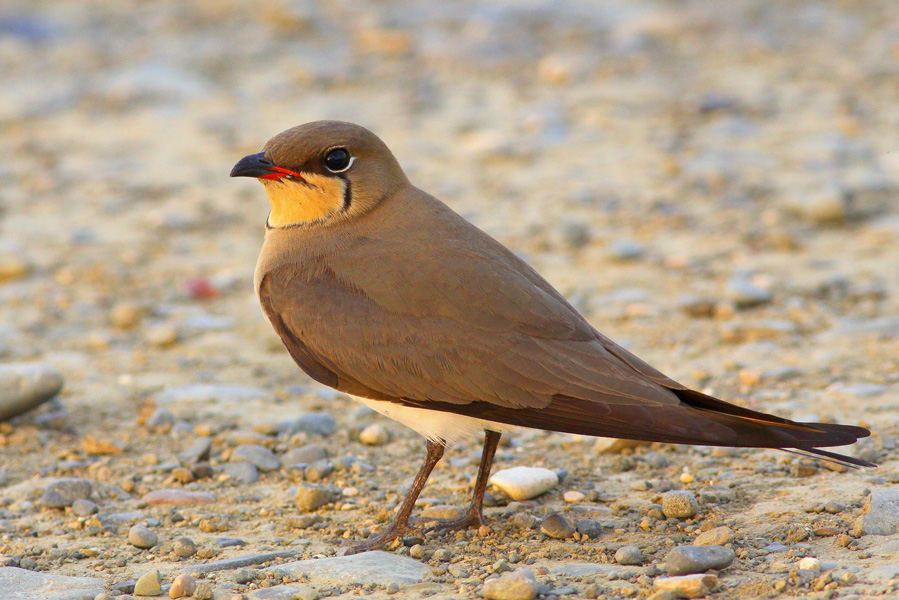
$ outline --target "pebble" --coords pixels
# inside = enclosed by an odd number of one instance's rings
[[[585,500],[587,496],[582,492],[574,490],[570,490],[563,493],[563,501],[570,503],[576,503],[581,502]]]
[[[173,550],[176,555],[183,558],[188,558],[197,553],[197,547],[194,541],[187,537],[178,537],[173,542]]]
[[[41,497],[41,502],[45,507],[52,508],[62,508],[70,506],[77,500],[89,498],[92,492],[92,484],[89,480],[81,478],[66,478],[55,481],[48,486]]]
[[[564,515],[556,513],[543,520],[540,527],[541,532],[553,538],[560,539],[565,539],[570,537],[575,533],[576,529]]]
[[[0,421],[4,421],[32,410],[56,396],[63,386],[64,382],[62,373],[54,366],[44,363],[8,363],[0,366]]]
[[[519,501],[527,500],[540,495],[554,488],[559,482],[558,475],[554,471],[544,468],[519,466],[498,471],[491,476],[489,482],[505,494],[514,500]]]
[[[634,565],[638,566],[643,564],[644,559],[641,551],[639,547],[632,545],[627,545],[618,549],[615,554],[614,557],[617,563],[621,565]]]
[[[86,499],[77,499],[72,504],[73,513],[77,516],[89,516],[97,513],[99,509],[97,504],[90,500]]]
[[[577,521],[576,526],[575,526],[578,533],[582,535],[586,536],[590,539],[596,539],[602,534],[602,527],[600,523],[593,519],[584,519]]]
[[[238,480],[245,484],[251,484],[257,482],[259,478],[257,465],[247,462],[232,462],[222,465],[222,471],[228,476]]]
[[[378,446],[386,444],[390,439],[389,431],[381,424],[375,423],[367,426],[359,435],[359,440],[364,444],[374,446]]]
[[[138,524],[131,527],[128,534],[128,542],[137,548],[146,549],[152,548],[158,544],[158,538],[157,534],[146,526]]]
[[[719,545],[723,546],[732,542],[734,538],[734,534],[732,530],[724,525],[701,533],[694,539],[694,545],[699,546]]]
[[[705,296],[683,295],[678,298],[678,308],[690,317],[699,318],[709,318],[713,316],[717,303],[717,299]]]
[[[30,264],[17,257],[3,257],[0,261],[0,284],[23,278],[30,272],[32,268]]]
[[[804,557],[799,561],[798,565],[799,569],[812,570],[816,571],[820,570],[821,564],[819,559],[812,557]]]
[[[310,511],[315,510],[331,502],[333,498],[333,494],[330,489],[324,486],[303,482],[299,484],[297,492],[295,496],[295,502],[299,510],[304,511]]]
[[[435,505],[424,508],[421,513],[422,518],[437,519],[450,519],[460,517],[462,516],[462,509],[458,507],[449,505]]]
[[[215,497],[211,494],[207,492],[193,491],[177,489],[162,489],[149,492],[142,497],[143,501],[152,506],[171,505],[188,506],[208,504],[215,502]]]
[[[178,458],[183,464],[192,465],[198,462],[205,461],[209,459],[212,446],[212,440],[208,437],[197,437],[187,449],[178,454]]]
[[[297,554],[297,550],[283,550],[279,551],[275,551],[245,555],[205,563],[195,564],[183,570],[189,574],[208,573],[222,571],[228,571],[244,567],[265,563],[278,559],[295,557]]]
[[[330,461],[324,460],[318,460],[306,467],[305,472],[305,480],[313,482],[320,481],[326,478],[334,472],[334,466]]]
[[[95,598],[105,590],[105,583],[103,579],[88,577],[71,577],[13,567],[0,567],[0,597],[4,600],[69,600],[87,598]]]
[[[134,328],[140,321],[144,312],[143,306],[133,302],[126,301],[118,303],[111,308],[110,315],[110,319],[115,328],[125,330]]]
[[[271,450],[262,446],[254,444],[245,444],[235,448],[231,454],[230,458],[230,462],[248,462],[255,465],[258,469],[264,472],[268,472],[276,470],[280,468],[280,461]]]
[[[520,569],[485,582],[481,591],[481,595],[489,600],[531,600],[537,596],[538,590],[538,584],[534,573],[529,569]]]
[[[609,256],[615,260],[624,261],[631,261],[638,260],[644,256],[646,251],[645,247],[640,243],[629,240],[617,240],[610,245],[609,250]]]
[[[180,337],[178,330],[175,326],[168,324],[160,324],[147,327],[143,330],[143,338],[148,345],[158,348],[165,348],[173,346],[179,341]]]
[[[314,444],[310,444],[289,450],[282,456],[281,460],[284,465],[310,464],[323,459],[327,458],[327,453],[321,446]]]
[[[168,409],[164,407],[161,407],[156,409],[146,421],[144,425],[148,428],[156,430],[166,429],[170,428],[177,420],[173,413]]]
[[[899,533],[899,489],[874,490],[866,500],[862,515],[858,517],[853,526],[853,532],[856,536],[869,535],[891,535]]]
[[[270,567],[263,570],[263,576],[270,573],[279,578],[288,577],[295,579],[304,578],[315,587],[372,584],[385,587],[395,582],[400,588],[420,583],[429,571],[430,567],[414,559],[383,551],[372,551],[344,556],[302,560]],[[421,594],[414,594],[409,597],[416,597]]]
[[[662,498],[662,509],[665,516],[671,518],[688,518],[696,515],[699,510],[699,505],[694,495],[688,491],[669,491],[664,494]]]
[[[718,580],[717,576],[710,574],[694,574],[674,577],[660,577],[655,580],[654,584],[657,589],[674,593],[677,596],[683,598],[698,598],[709,594],[718,586]]]
[[[169,590],[169,597],[173,599],[193,596],[197,589],[197,582],[190,574],[179,574],[173,581]]]
[[[738,308],[742,309],[754,307],[766,304],[771,302],[773,298],[773,294],[768,290],[757,285],[748,280],[741,277],[735,277],[728,283],[727,292],[728,297]]]
[[[310,412],[289,420],[284,421],[278,424],[277,428],[280,433],[291,435],[301,432],[313,435],[319,435],[325,437],[332,435],[337,429],[337,423],[333,416],[327,413],[321,412]]]
[[[145,573],[139,578],[135,584],[134,591],[134,595],[153,596],[157,596],[162,593],[160,580],[160,576],[158,570],[152,570]]]
[[[683,575],[697,573],[703,573],[711,569],[719,570],[728,567],[733,561],[735,557],[734,551],[728,547],[716,545],[706,546],[679,546],[671,550],[666,557],[666,569],[669,575]]]

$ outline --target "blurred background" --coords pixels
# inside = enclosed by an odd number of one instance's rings
[[[527,259],[599,328],[676,379],[734,401],[789,417],[868,424],[879,434],[855,451],[868,460],[895,459],[899,417],[899,37],[899,4],[894,0],[570,1],[521,0],[504,2],[219,0],[174,2],[6,0],[0,3],[0,363],[40,362],[64,378],[64,391],[45,407],[0,426],[1,482],[17,483],[33,475],[89,474],[110,502],[172,483],[173,456],[200,437],[214,436],[213,465],[248,438],[282,452],[299,441],[278,424],[306,411],[330,416],[328,452],[353,452],[378,466],[397,460],[397,484],[408,479],[421,440],[385,421],[394,441],[384,454],[359,446],[358,429],[375,418],[342,396],[315,385],[295,366],[260,313],[251,280],[269,206],[257,182],[227,178],[233,163],[288,127],[323,118],[357,121],[383,137],[417,185],[435,195]],[[524,435],[523,451],[542,448],[533,462],[576,468],[563,436]],[[789,459],[766,455],[765,473],[792,474]]]

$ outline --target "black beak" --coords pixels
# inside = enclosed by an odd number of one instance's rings
[[[243,177],[266,178],[272,178],[274,164],[264,156],[264,151],[246,156],[238,161],[230,172],[230,177]]]

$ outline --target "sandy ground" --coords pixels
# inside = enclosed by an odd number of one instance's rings
[[[41,571],[123,582],[158,567],[167,581],[191,563],[273,549],[297,549],[302,557],[335,553],[334,537],[358,537],[384,520],[418,467],[424,443],[411,433],[314,384],[297,369],[262,316],[252,292],[252,275],[268,206],[258,183],[226,177],[234,162],[286,127],[323,117],[351,120],[372,128],[388,143],[413,180],[522,255],[577,305],[594,325],[671,376],[740,404],[790,417],[866,425],[876,434],[849,452],[880,463],[878,470],[836,472],[776,451],[718,451],[662,446],[637,449],[632,456],[595,452],[592,439],[522,431],[499,451],[496,469],[528,464],[569,471],[560,487],[523,508],[538,519],[557,512],[597,519],[605,528],[599,539],[555,540],[511,524],[508,507],[492,508],[493,534],[426,539],[424,560],[434,568],[427,586],[398,596],[475,597],[498,561],[531,563],[541,582],[582,595],[648,596],[667,550],[715,524],[732,528],[737,561],[722,573],[717,599],[806,596],[846,598],[896,594],[897,580],[872,573],[899,560],[877,549],[897,537],[848,537],[868,491],[895,488],[899,479],[899,199],[899,6],[894,2],[541,2],[154,2],[4,2],[0,16],[0,361],[47,361],[62,370],[67,382],[58,404],[2,426],[3,530],[0,552],[13,565],[30,556]],[[217,471],[237,445],[251,441],[277,451],[315,442],[335,458],[349,453],[375,468],[329,475],[324,482],[359,492],[318,511],[323,524],[299,528],[290,491],[299,477],[287,468],[263,474],[255,484],[236,483]],[[33,477],[88,477],[101,513],[140,513],[117,527],[41,506],[27,486]],[[425,491],[423,506],[466,502],[479,444],[453,448]],[[699,490],[711,484],[729,488],[728,498],[704,503],[697,518],[675,523],[645,515],[665,488]],[[641,547],[647,564],[624,578],[553,575],[559,563],[607,563],[625,543]],[[252,385],[265,392],[256,399],[164,403],[166,391],[194,384]],[[176,455],[201,436],[211,436],[213,476],[182,484]],[[147,507],[140,497],[149,490],[183,488],[213,493],[216,504],[175,509]],[[277,435],[277,423],[310,411],[325,411],[338,421],[334,435]],[[796,563],[807,554],[855,575],[824,589],[796,578]],[[163,543],[151,552],[127,545],[128,526],[151,519]],[[210,579],[219,594],[248,594],[272,581],[237,585],[223,573]],[[393,435],[386,445],[365,446],[358,431],[377,421]],[[179,560],[169,550],[174,537],[191,536],[203,554]],[[145,419],[162,404],[183,424],[150,426]],[[318,591],[346,598],[388,593],[376,587]],[[244,539],[244,547],[216,547],[221,536]],[[563,503],[563,491],[587,493],[580,504]],[[452,550],[449,562],[428,557],[442,546]],[[820,511],[829,500],[846,507],[835,514]],[[464,576],[445,571],[448,563],[464,565]]]

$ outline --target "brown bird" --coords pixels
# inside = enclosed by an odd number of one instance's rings
[[[273,137],[260,152],[241,159],[232,170],[231,177],[255,177],[262,182],[271,204],[264,243],[255,272],[255,287],[264,312],[296,363],[314,380],[351,395],[381,413],[411,427],[427,439],[427,457],[396,516],[383,532],[356,545],[350,551],[379,548],[413,530],[408,523],[413,505],[447,443],[484,431],[485,443],[472,500],[464,517],[439,523],[440,528],[486,525],[481,504],[500,434],[517,426],[588,435],[682,444],[789,449],[860,467],[872,464],[817,448],[850,444],[871,433],[866,429],[848,425],[794,422],[727,403],[679,384],[597,331],[554,288],[520,258],[437,199],[412,185],[388,147],[368,129],[347,122],[319,121],[297,126]]]

